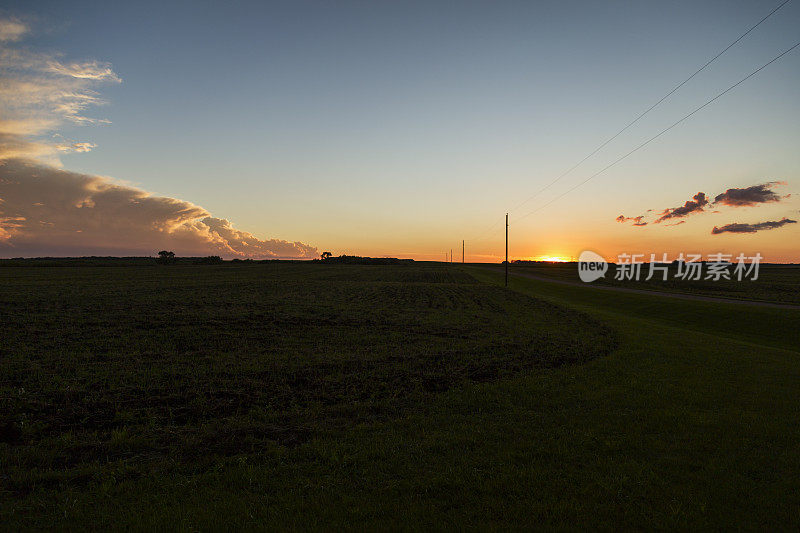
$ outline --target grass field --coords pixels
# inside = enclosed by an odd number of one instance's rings
[[[284,528],[579,527],[796,529],[800,522],[800,401],[800,311],[669,299],[513,278],[510,289],[501,288],[502,274],[480,268],[433,265],[378,267],[277,264],[138,267],[7,267],[0,270],[0,377],[3,421],[1,522],[5,528],[82,527],[209,529],[228,526]]]
[[[754,282],[748,275],[741,281],[737,280],[732,266],[730,270],[732,279],[705,279],[707,272],[704,268],[701,280],[688,280],[676,279],[677,265],[669,266],[668,280],[663,280],[663,274],[656,271],[650,281],[646,280],[649,266],[645,263],[641,268],[641,280],[615,280],[616,265],[609,264],[609,270],[604,277],[592,282],[599,285],[631,288],[673,293],[692,294],[715,297],[793,304],[800,304],[800,264],[763,264],[759,266],[758,277]],[[512,271],[529,272],[538,276],[567,281],[579,282],[577,263],[542,263],[511,264]]]

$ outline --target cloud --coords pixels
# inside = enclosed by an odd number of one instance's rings
[[[753,224],[734,223],[719,227],[714,227],[711,232],[714,235],[728,232],[729,233],[754,233],[758,231],[778,228],[788,224],[796,223],[797,221],[785,217],[778,221],[769,221]]]
[[[745,188],[732,188],[716,196],[714,202],[733,207],[751,206],[762,203],[777,202],[789,196],[781,197],[770,189],[777,185],[785,185],[785,182],[775,181],[753,186]]]
[[[51,159],[54,151],[54,146],[50,144],[46,143],[29,140],[22,136],[5,133],[0,131],[0,162],[5,159],[18,158],[27,158],[45,160]]]
[[[64,64],[54,60],[50,60],[47,64],[47,70],[53,73],[74,78],[101,81],[110,81],[118,83],[122,81],[112,69],[110,64],[96,61],[89,61],[81,63],[76,63]]]
[[[105,103],[93,88],[100,82],[120,83],[120,79],[109,64],[93,60],[67,63],[50,54],[41,54],[7,46],[28,33],[28,28],[13,20],[0,18],[0,256],[75,255],[151,255],[162,249],[174,250],[178,255],[220,255],[226,257],[271,258],[309,258],[318,256],[317,249],[307,244],[276,239],[264,240],[235,228],[228,220],[214,217],[205,209],[180,199],[154,196],[146,191],[117,182],[110,178],[61,170],[60,153],[88,152],[97,146],[92,142],[67,139],[54,132],[64,121],[85,125],[109,123],[108,120],[88,117],[84,113],[90,107]]]
[[[694,196],[692,201],[688,201],[682,206],[675,208],[668,208],[659,214],[663,215],[654,222],[659,223],[665,220],[684,217],[696,212],[702,212],[704,208],[709,202],[704,192],[699,192]]]
[[[111,123],[107,119],[90,117],[85,114],[88,108],[106,103],[93,87],[102,82],[120,83],[121,79],[113,70],[110,64],[93,60],[63,63],[56,55],[39,53],[11,46],[29,31],[26,25],[11,19],[0,19],[0,135],[2,139],[0,149],[0,160],[19,157],[32,157],[56,166],[60,165],[59,154],[68,151],[81,151],[95,146],[87,141],[73,141],[71,148],[65,151],[65,145],[43,135],[68,122],[84,125]]]
[[[251,234],[237,229],[227,220],[213,217],[204,208],[179,199],[154,196],[144,190],[116,183],[110,178],[67,171],[21,159],[7,159],[0,164],[0,256],[56,255],[151,255],[162,249],[174,250],[178,255],[220,255],[226,257],[271,258],[310,258],[319,256],[316,248],[306,244],[275,239],[262,240]]]
[[[87,142],[80,142],[69,141],[55,145],[60,152],[70,153],[69,152],[85,153],[88,152],[97,147],[97,145],[93,143]]]
[[[24,35],[29,32],[28,26],[21,22],[15,19],[0,19],[0,42],[11,42],[18,41]]]
[[[719,204],[736,207],[749,206],[772,202],[777,202],[791,195],[781,196],[770,190],[778,185],[785,185],[787,182],[774,181],[745,188],[731,188],[715,197],[713,205]],[[694,213],[705,212],[705,208],[710,205],[708,197],[702,192],[698,192],[691,200],[676,208],[668,208],[659,213],[660,217],[653,222],[658,223],[673,219],[681,219]],[[733,227],[731,230],[715,228],[717,233],[728,231],[735,232],[751,232],[745,229],[737,229],[740,227],[745,228],[750,226],[733,224],[722,228]],[[616,220],[620,222],[634,221],[634,225],[647,225],[641,221],[643,217],[627,217],[620,215]],[[664,226],[674,226],[682,224],[686,220],[681,220]],[[752,231],[762,229],[770,229],[767,227],[760,227]],[[717,209],[711,213],[720,213]]]
[[[644,226],[648,223],[643,221],[644,216],[642,215],[635,217],[626,217],[623,215],[619,215],[616,219],[617,222],[624,223],[629,221],[633,221],[633,226]]]

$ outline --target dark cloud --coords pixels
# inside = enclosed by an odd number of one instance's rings
[[[719,227],[714,227],[711,233],[715,235],[728,232],[731,233],[754,233],[758,231],[778,228],[788,224],[796,223],[797,221],[785,217],[778,221],[769,221],[753,224],[734,223]]]
[[[276,258],[309,258],[318,256],[316,248],[300,242],[290,242],[276,239],[262,240],[249,233],[235,229],[228,220],[213,217],[203,208],[179,199],[152,196],[146,191],[116,183],[108,178],[67,171],[21,159],[0,160],[0,256],[61,255],[151,255],[162,249],[170,249],[181,255],[220,255],[229,257]]]
[[[644,226],[648,223],[643,221],[644,216],[642,215],[635,217],[626,217],[623,215],[621,215],[616,218],[617,222],[624,223],[629,221],[633,221],[633,226]]]
[[[654,221],[655,223],[659,223],[665,220],[684,217],[696,212],[702,212],[704,208],[709,202],[704,192],[698,192],[691,201],[687,201],[684,205],[676,208],[668,208],[661,212],[661,217]]]
[[[716,196],[714,202],[733,207],[751,206],[763,203],[776,202],[789,196],[782,197],[770,189],[778,185],[785,185],[785,182],[774,181],[745,188],[732,188]]]

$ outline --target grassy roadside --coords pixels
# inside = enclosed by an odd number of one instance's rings
[[[590,285],[573,287],[514,276],[512,271],[509,283],[511,289],[608,318],[613,318],[622,323],[633,318],[637,323],[671,325],[685,330],[710,334],[766,346],[796,350],[800,350],[800,309],[781,309],[712,302],[680,300],[647,294],[633,294],[597,289]],[[502,274],[479,267],[467,267],[468,271],[479,280],[502,283]]]
[[[707,268],[705,264],[701,280],[685,280],[677,278],[677,265],[670,265],[668,279],[663,281],[661,271],[656,271],[653,279],[646,281],[650,267],[646,264],[641,266],[641,280],[616,280],[617,265],[612,263],[604,276],[593,282],[593,285],[628,288],[651,291],[705,296],[722,298],[792,304],[800,304],[800,265],[786,264],[761,264],[758,270],[757,281],[752,279],[753,273],[744,276],[742,281],[738,282],[734,264],[728,270],[731,279],[706,280]],[[517,263],[511,265],[511,272],[528,272],[536,276],[571,282],[580,284],[577,263]]]
[[[526,527],[796,529],[800,521],[800,493],[794,474],[800,470],[800,406],[800,353],[785,349],[798,346],[766,331],[762,338],[755,327],[737,337],[732,334],[731,317],[711,313],[701,329],[691,323],[694,302],[675,301],[675,308],[665,307],[663,299],[625,295],[597,298],[585,290],[514,278],[511,289],[587,311],[613,326],[621,336],[621,347],[612,354],[578,366],[570,366],[495,383],[473,384],[435,396],[422,410],[398,420],[354,426],[345,432],[326,434],[294,449],[275,449],[256,461],[231,457],[203,474],[111,479],[89,491],[67,490],[58,495],[54,517],[64,517],[61,526],[202,529],[229,527],[308,528],[449,528]],[[761,319],[762,326],[797,327],[796,315],[770,308]],[[501,284],[502,275],[470,268],[469,272],[486,283]],[[706,314],[699,302],[695,313]]]

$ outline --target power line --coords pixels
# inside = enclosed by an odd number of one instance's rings
[[[493,225],[489,227],[489,229],[482,233],[477,237],[471,240],[476,242],[480,242],[486,239],[489,235],[502,221],[502,217],[498,219]]]
[[[543,209],[573,191],[617,164],[675,127],[729,92],[773,63],[799,46],[799,41],[789,48],[723,91],[655,135],[595,173],[545,204],[534,210],[516,219],[514,222],[518,222],[523,219]]]
[[[792,0],[784,0],[781,4],[776,7],[759,21],[738,37],[721,51],[693,73],[677,85],[647,109],[637,116],[620,130],[601,144],[577,163],[554,179],[554,180],[518,205],[511,209],[512,212],[536,197],[570,173],[583,163],[590,158],[623,133],[654,109],[696,76],[712,63],[740,41],[785,5]]]
[[[703,65],[630,122],[586,156],[543,188],[513,208],[512,212],[530,201],[569,174],[579,166],[598,152],[649,113],[729,50],[784,6],[792,0],[785,0]],[[503,219],[499,218],[488,229],[472,240],[476,242],[481,242],[494,235],[494,229],[501,229],[500,225]],[[598,174],[603,172],[629,155],[629,153],[575,187],[567,191],[567,194]],[[517,220],[524,218],[545,207],[554,201],[564,196],[563,194],[552,201],[521,217]],[[690,116],[690,114],[668,128],[670,129]],[[635,149],[634,152],[656,138],[655,137]],[[668,130],[660,132],[659,136]],[[715,98],[722,96],[723,92]],[[693,113],[701,109],[697,108]],[[710,101],[704,105],[709,105]],[[743,82],[746,78],[739,82]]]
[[[739,42],[784,6],[792,0],[785,0],[718,53],[688,77],[681,82],[652,105],[633,119],[620,130],[601,144],[577,163],[561,174],[544,187],[510,210],[512,212],[536,197],[576,169],[579,166],[598,152],[640,120],[651,111],[657,107],[678,90]],[[472,240],[477,241],[481,241],[487,238],[490,233],[501,224],[503,218],[500,218],[487,230],[478,237]]]

